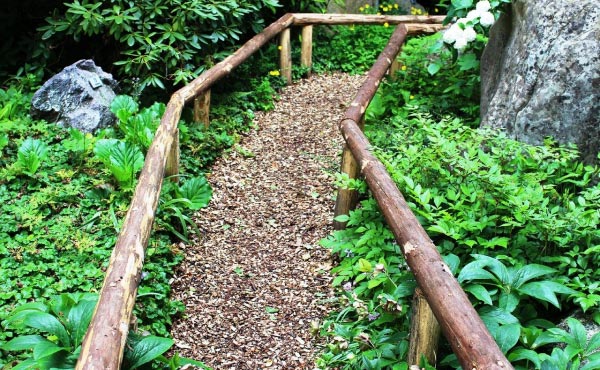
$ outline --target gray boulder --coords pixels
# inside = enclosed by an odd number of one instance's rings
[[[502,129],[512,138],[532,144],[541,144],[545,137],[551,136],[561,143],[576,143],[585,161],[589,163],[595,162],[600,146],[600,9],[597,0],[564,1],[546,0],[514,0],[509,14],[504,15],[492,28],[489,41],[481,60],[481,125]]]
[[[47,81],[33,96],[31,107],[31,117],[39,119],[44,119],[50,122],[54,122],[63,127],[71,127],[76,128],[83,132],[89,133],[114,124],[115,117],[110,110],[110,105],[115,96],[114,90],[117,85],[111,74],[106,73],[91,60],[81,60],[67,67]]]

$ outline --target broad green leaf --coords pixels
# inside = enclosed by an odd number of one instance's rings
[[[468,9],[472,7],[473,5],[473,0],[452,0],[451,2],[454,8],[459,9]]]
[[[587,344],[585,348],[585,354],[588,355],[600,348],[600,333],[595,333],[590,339]]]
[[[517,318],[513,315],[498,308],[491,306],[485,306],[478,310],[478,312],[482,320],[488,327],[493,326],[494,322],[496,324],[505,325],[517,323],[519,322]]]
[[[130,334],[128,340],[128,350],[125,355],[130,368],[136,368],[151,361],[165,352],[172,346],[174,342],[172,339],[153,336],[140,337]]]
[[[124,95],[119,95],[114,98],[111,104],[110,109],[117,117],[121,123],[126,123],[129,119],[129,117],[133,116],[138,110],[138,104],[130,96]]]
[[[495,332],[492,332],[494,338],[503,352],[503,353],[507,353],[511,348],[515,346],[518,341],[520,334],[520,329],[521,327],[519,323],[512,324],[504,325],[499,326]]]
[[[528,283],[524,285],[519,288],[519,292],[528,295],[537,299],[545,301],[550,303],[556,307],[560,309],[560,304],[556,296],[556,293],[568,294],[572,294],[574,292],[572,289],[568,288],[561,284],[555,282],[547,281],[543,281],[541,282],[534,282]]]
[[[351,218],[347,215],[343,214],[336,216],[334,220],[338,222],[348,222],[350,219]]]
[[[367,260],[362,258],[358,260],[357,266],[358,270],[362,272],[369,272],[372,270],[372,266],[370,262]]]
[[[96,304],[96,300],[81,300],[69,312],[67,318],[67,325],[69,326],[73,341],[73,346],[79,346],[87,330],[93,314]]]
[[[203,176],[198,176],[185,181],[183,185],[177,189],[176,194],[181,198],[187,199],[190,201],[189,208],[193,210],[197,210],[207,206],[212,196],[212,190],[205,177]]]
[[[457,278],[458,281],[462,283],[467,281],[480,280],[488,280],[493,283],[497,279],[488,271],[483,268],[487,265],[484,261],[473,261],[464,266],[461,270]]]
[[[430,63],[427,68],[428,73],[433,76],[434,75],[441,69],[441,64],[437,63]]]
[[[498,279],[502,284],[508,284],[511,278],[509,271],[504,264],[498,260],[494,258],[483,255],[474,254],[473,257],[479,262],[483,263],[485,267],[488,267],[490,271],[494,273]]]
[[[94,148],[94,152],[98,158],[102,161],[123,188],[129,188],[133,185],[133,181],[138,171],[143,167],[144,157],[140,149],[132,144],[118,140],[112,139],[102,139],[97,142]]]
[[[27,315],[22,318],[23,319],[22,324],[28,327],[36,329],[57,336],[61,344],[66,347],[70,346],[70,338],[64,326],[59,322],[57,318],[50,314],[44,312],[30,311]]]
[[[507,312],[512,312],[515,310],[519,303],[519,299],[517,295],[511,292],[511,293],[502,292],[500,295],[499,300],[499,308]]]
[[[22,335],[11,340],[0,347],[2,349],[8,351],[18,351],[32,348],[37,344],[41,342],[46,340],[45,338],[39,335]]]
[[[522,360],[527,360],[533,363],[538,370],[541,366],[541,362],[538,353],[534,351],[528,349],[522,348],[517,348],[509,353],[507,358],[511,363]]]
[[[487,289],[483,286],[479,284],[474,284],[468,286],[464,288],[464,290],[471,293],[474,297],[483,302],[489,305],[493,305],[492,299]]]
[[[33,352],[33,356],[35,360],[39,360],[50,356],[58,352],[65,350],[66,349],[48,340],[44,340],[36,345]]]
[[[600,369],[600,353],[595,353],[597,354],[592,355],[587,358],[587,362],[578,369],[580,370],[595,370]]]
[[[578,320],[571,317],[567,319],[567,323],[569,327],[571,335],[577,344],[577,348],[582,349],[586,349],[587,339],[587,335],[586,330],[582,323]]]
[[[382,283],[383,283],[383,280],[377,279],[372,279],[368,281],[367,287],[368,289],[372,289],[378,286]]]
[[[556,270],[550,267],[545,266],[537,264],[528,264],[518,269],[514,277],[512,287],[518,288],[527,282],[533,279],[556,272]]]
[[[42,163],[47,157],[47,145],[39,140],[31,138],[27,138],[18,149],[17,160],[16,164],[25,174],[32,175],[36,173]]]
[[[462,55],[458,58],[457,62],[460,68],[460,71],[465,71],[473,69],[477,69],[479,66],[479,61],[474,53],[468,53]]]
[[[443,256],[443,259],[450,269],[453,275],[454,275],[458,272],[459,264],[460,266],[460,261],[459,257],[453,254],[450,254]]]
[[[29,358],[19,363],[14,367],[10,370],[34,370],[39,369],[39,365],[37,363],[33,358]]]
[[[559,336],[549,331],[545,331],[537,337],[531,347],[532,348],[534,349],[547,344],[561,342],[563,336]],[[569,334],[564,331],[565,335]]]

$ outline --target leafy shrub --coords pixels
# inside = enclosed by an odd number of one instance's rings
[[[336,26],[332,28],[333,35],[329,36],[321,36],[322,33],[315,35],[315,47],[313,53],[313,69],[318,72],[325,71],[337,70],[349,73],[363,73],[367,71],[376,60],[378,55],[387,43],[393,31],[393,27],[375,26]]]
[[[90,322],[98,299],[98,294],[62,294],[51,299],[48,305],[40,303],[30,303],[19,306],[14,310],[6,321],[7,326],[18,330],[28,328],[40,334],[31,334],[21,335],[0,346],[0,349],[7,351],[16,351],[33,350],[24,354],[30,356],[12,368],[20,368],[52,369],[56,368],[67,369],[74,368],[81,351],[81,345]],[[202,368],[207,368],[204,364],[188,359],[177,357],[176,362],[166,359],[162,354],[171,348],[174,342],[172,339],[149,335],[142,336],[132,331],[128,336],[123,359],[123,369],[134,369],[155,360],[168,364],[178,365],[193,364]]]
[[[411,113],[367,121],[367,133],[374,148],[403,193],[409,205],[445,257],[447,263],[458,276],[490,331],[516,364],[550,361],[536,340],[555,325],[546,319],[557,317],[558,307],[578,305],[585,311],[598,312],[597,280],[600,276],[589,267],[599,263],[595,250],[600,242],[598,204],[599,185],[591,185],[591,180],[598,177],[598,169],[579,164],[576,150],[556,146],[552,141],[541,147],[530,146],[507,139],[497,132],[469,129],[458,119],[433,120],[410,104]],[[377,361],[382,366],[400,365],[402,357],[387,358],[379,346],[368,349],[379,354],[375,358],[367,349],[349,345],[357,342],[356,336],[342,336],[339,327],[370,334],[388,329],[401,334],[409,328],[406,316],[414,281],[390,232],[385,225],[374,200],[369,198],[348,216],[340,216],[340,220],[349,222],[346,230],[336,232],[322,243],[339,256],[341,264],[332,271],[337,274],[333,284],[342,288],[340,311],[325,323],[322,333],[332,338],[330,348],[321,358],[323,365],[360,368],[358,361]],[[390,325],[390,304],[404,308],[395,314],[401,321]],[[331,348],[340,338],[344,338],[348,348]],[[457,366],[449,357],[443,364]]]
[[[47,24],[39,28],[43,42],[36,53],[46,59],[51,58],[49,45],[60,44],[62,40],[72,37],[77,43],[95,36],[96,42],[108,49],[112,49],[111,55],[118,55],[114,61],[123,76],[138,76],[141,80],[138,87],[142,91],[147,85],[164,88],[173,84],[190,81],[210,65],[215,53],[239,41],[242,36],[248,32],[257,33],[264,27],[264,10],[275,11],[276,7],[280,6],[277,0],[241,0],[198,1],[180,0],[175,2],[156,0],[135,3],[123,0],[118,0],[110,2],[73,0],[65,3],[63,7],[55,9],[51,16],[46,19]]]

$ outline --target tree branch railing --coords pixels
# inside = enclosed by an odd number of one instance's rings
[[[100,294],[89,328],[84,338],[76,369],[120,369],[147,244],[150,235],[164,176],[169,174],[176,181],[179,165],[178,122],[185,104],[194,100],[194,116],[196,121],[209,125],[210,87],[238,66],[275,36],[280,35],[282,75],[290,82],[283,67],[291,70],[290,45],[283,45],[289,41],[289,27],[303,26],[301,65],[309,70],[312,64],[312,26],[340,24],[399,24],[388,44],[374,65],[339,126],[346,143],[346,162],[354,162],[354,177],[363,174],[402,250],[408,264],[414,273],[418,284],[464,369],[508,369],[512,368],[496,344],[433,244],[406,204],[402,195],[383,166],[369,150],[369,144],[359,126],[367,106],[386,72],[395,59],[407,34],[419,34],[440,31],[442,16],[394,16],[315,14],[286,14],[247,42],[234,53],[173,94],[167,106],[147,155],[137,186],[113,251]],[[336,207],[336,212],[347,211],[352,207],[351,201],[346,208]]]

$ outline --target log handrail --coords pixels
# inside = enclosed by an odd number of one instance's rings
[[[384,166],[370,150],[371,146],[358,124],[362,118],[369,103],[375,94],[381,80],[398,53],[407,33],[405,25],[399,25],[385,48],[369,72],[367,78],[339,124],[340,131],[353,155],[396,240],[401,247],[405,259],[430,306],[463,369],[483,370],[512,369],[511,365],[505,357],[480,318],[449,268],[443,260],[436,247],[410,209],[401,193]]]
[[[167,106],[147,155],[141,174],[111,257],[97,304],[89,327],[84,338],[76,369],[120,369],[145,254],[167,165],[169,174],[176,175],[171,169],[176,167],[178,124],[184,105],[205,92],[216,82],[228,74],[271,39],[293,25],[306,26],[324,24],[407,24],[398,27],[369,76],[364,86],[369,86],[369,93],[364,93],[362,88],[339,126],[345,139],[382,209],[390,207],[384,214],[397,239],[401,244],[408,263],[423,291],[461,363],[465,369],[483,369],[512,368],[495,344],[462,290],[447,268],[437,251],[406,205],[398,189],[389,183],[390,179],[385,169],[368,150],[368,142],[356,124],[361,118],[380,81],[407,34],[439,31],[443,17],[419,16],[352,16],[297,14],[288,13],[256,35],[234,53],[173,94]],[[449,301],[467,305],[450,307],[450,311],[436,307]],[[410,221],[399,225],[397,217],[405,217]],[[495,365],[483,366],[488,363],[482,356],[495,361]],[[465,331],[477,339],[469,341],[464,335]],[[447,294],[456,294],[456,300],[445,299]],[[424,261],[434,267],[435,271],[428,271]],[[460,340],[453,340],[457,334],[463,335]],[[439,287],[445,287],[438,297]],[[441,267],[442,275],[435,275]]]

